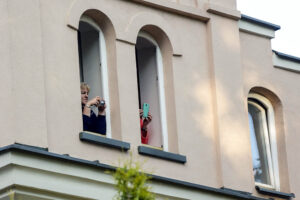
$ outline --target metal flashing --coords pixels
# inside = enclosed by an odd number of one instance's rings
[[[293,193],[286,193],[273,190],[268,189],[258,186],[255,187],[259,194],[260,193],[266,195],[282,198],[287,199],[295,198],[295,194]]]
[[[300,63],[300,57],[297,57],[283,53],[273,50],[272,50],[278,57],[284,59],[295,62]]]
[[[67,155],[63,155],[55,153],[50,152],[45,149],[35,147],[22,144],[14,144],[6,146],[0,148],[0,155],[7,152],[17,151],[21,152],[34,154],[40,156],[44,156],[49,158],[56,159],[85,165],[99,168],[103,170],[111,170],[113,171],[117,168],[110,165],[103,164],[98,161],[89,161],[82,159],[72,157]],[[198,189],[203,191],[210,192],[220,195],[235,197],[240,199],[259,200],[267,200],[269,199],[253,196],[252,194],[245,192],[233,190],[226,188],[215,188],[207,186],[192,183],[184,181],[169,178],[155,175],[148,174],[152,177],[152,181],[165,182],[163,183],[174,184],[180,186],[187,187],[191,189]]]
[[[275,31],[279,30],[281,27],[278,25],[274,24],[258,19],[242,14],[241,15],[241,20],[247,21],[251,23],[253,23],[264,27],[269,28]]]

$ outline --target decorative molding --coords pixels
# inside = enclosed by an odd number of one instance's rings
[[[241,14],[240,11],[226,8],[224,7],[209,3],[206,3],[205,6],[207,12],[210,13],[218,15],[229,18],[236,20],[239,20],[241,18]]]
[[[191,6],[180,5],[176,3],[165,1],[167,0],[131,0],[131,1],[149,6],[166,11],[177,14],[192,18],[205,22],[209,20],[209,16],[207,14],[203,9],[191,7]]]

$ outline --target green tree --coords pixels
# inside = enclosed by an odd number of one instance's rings
[[[136,161],[134,163],[131,156],[130,159],[124,162],[121,167],[118,167],[113,175],[114,178],[116,183],[116,187],[118,191],[118,192],[115,198],[117,200],[155,200],[155,197],[153,193],[151,193],[150,188],[147,184],[147,182],[151,177],[146,174],[142,171],[142,167],[140,163]]]

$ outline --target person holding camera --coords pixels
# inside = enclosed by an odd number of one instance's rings
[[[86,131],[98,133],[104,135],[106,135],[106,118],[105,113],[106,105],[104,100],[98,96],[97,96],[90,100],[88,96],[90,89],[89,85],[86,83],[81,83],[80,87],[81,91],[81,102],[82,106],[83,126],[83,130]],[[98,114],[96,117],[96,115],[90,107],[94,106],[98,108]]]

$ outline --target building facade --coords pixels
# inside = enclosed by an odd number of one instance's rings
[[[144,167],[153,177],[151,186],[158,199],[285,199],[296,199],[300,193],[299,157],[300,145],[299,125],[300,95],[300,59],[271,49],[271,40],[280,26],[243,15],[237,10],[235,0],[26,0],[1,0],[0,5],[0,55],[2,76],[1,81],[1,95],[2,111],[0,115],[0,199],[112,199],[115,193],[113,177],[105,172],[118,166],[118,161],[128,159],[131,151],[135,159],[145,162]],[[83,131],[80,92],[80,84],[83,80],[91,86],[90,96],[100,95],[106,99],[107,107],[106,119],[107,125],[107,136]],[[151,123],[149,145],[141,144],[140,133],[139,108],[145,102],[149,103],[153,118]]]

